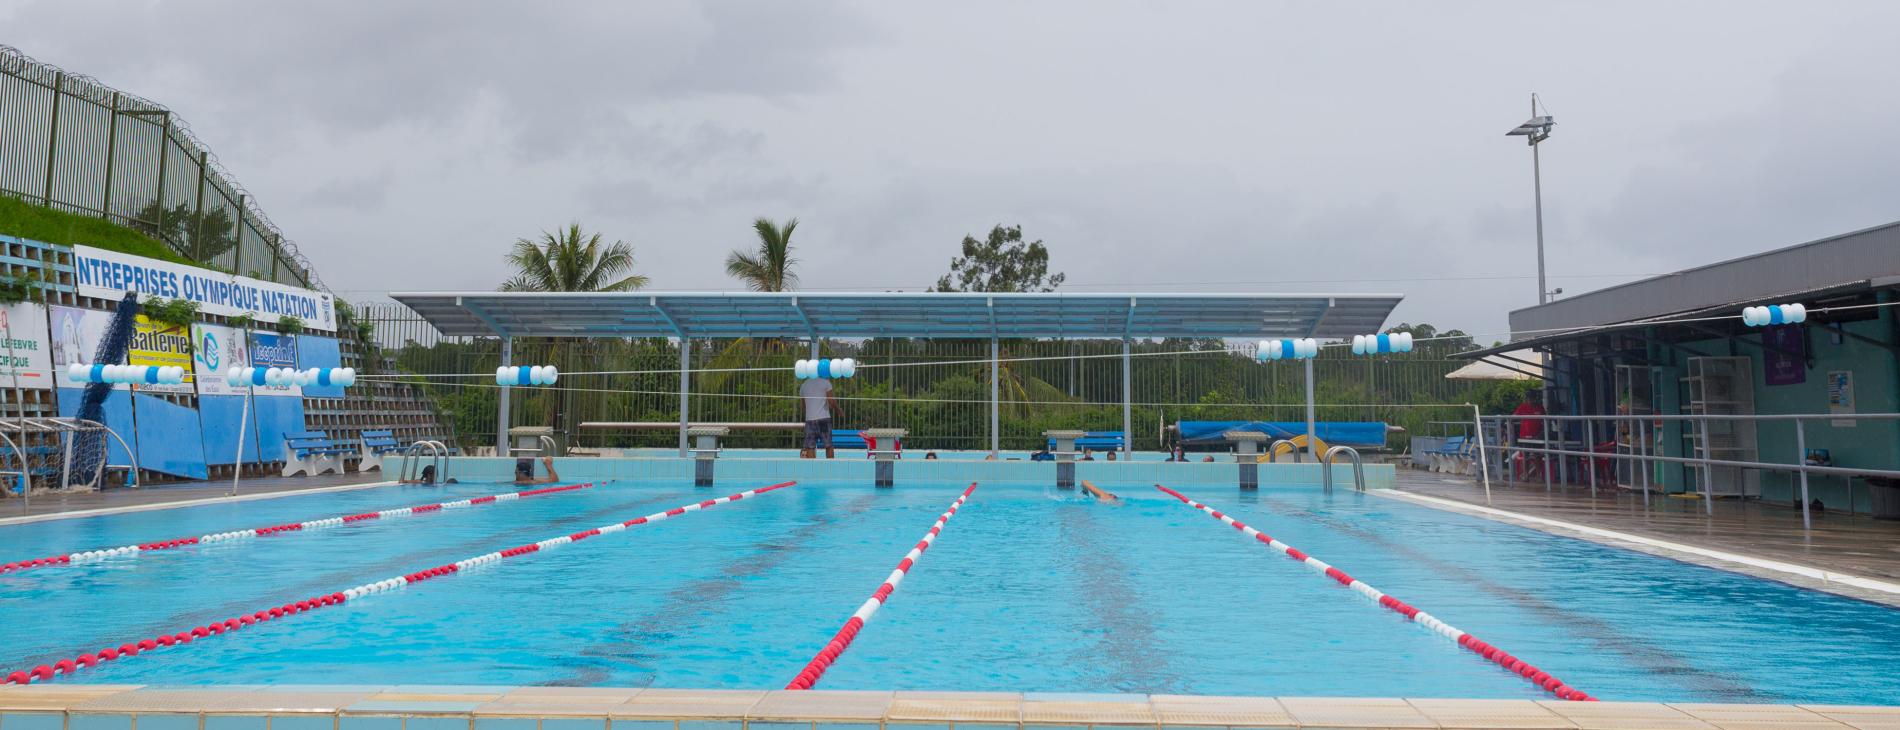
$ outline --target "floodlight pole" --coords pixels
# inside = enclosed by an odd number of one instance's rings
[[[1537,280],[1539,304],[1547,304],[1550,300],[1550,291],[1546,282],[1546,263],[1541,195],[1541,168],[1540,147],[1537,139],[1533,138],[1531,145],[1533,152],[1534,190],[1538,275]],[[1533,116],[1535,116],[1535,104],[1533,100]]]
[[[496,456],[505,458],[511,455],[508,445],[507,434],[510,421],[510,403],[511,387],[505,384],[500,387],[498,401],[496,447]],[[512,338],[506,335],[501,336],[500,365],[504,367],[512,366]]]
[[[1305,386],[1305,408],[1308,439],[1306,449],[1318,462],[1322,454],[1315,448],[1316,438],[1316,419],[1314,373],[1314,358],[1304,358]]]

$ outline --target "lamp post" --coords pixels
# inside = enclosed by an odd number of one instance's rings
[[[1533,93],[1531,105],[1533,116],[1526,122],[1507,132],[1507,136],[1524,136],[1533,152],[1534,186],[1536,221],[1538,276],[1538,303],[1542,304],[1550,302],[1550,293],[1546,282],[1541,193],[1541,164],[1538,148],[1539,143],[1548,138],[1554,125],[1554,118],[1548,115],[1539,115],[1537,99]]]

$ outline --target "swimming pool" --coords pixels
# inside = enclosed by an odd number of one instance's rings
[[[1145,485],[1101,485],[1124,496],[1124,506],[1101,505],[1064,491],[1019,484],[982,484],[821,683],[822,689],[913,689],[1547,699],[1543,690]],[[182,684],[349,684],[592,685],[777,689],[793,679],[968,483],[907,484],[883,491],[856,484],[808,483],[549,550],[89,668],[59,682]],[[1900,638],[1893,609],[1344,490],[1273,486],[1254,492],[1199,484],[1182,491],[1534,663],[1590,694],[1608,700],[1879,703],[1900,695]],[[542,497],[0,575],[0,669],[10,671],[110,646],[770,483],[709,489],[676,482],[617,482]],[[1,561],[511,491],[506,485],[464,484],[441,487],[398,487],[0,527]]]

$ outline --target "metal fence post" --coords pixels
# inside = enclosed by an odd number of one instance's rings
[[[168,111],[163,113],[163,123],[161,127],[159,163],[155,191],[156,220],[154,226],[157,233],[155,237],[165,242],[175,250],[179,247],[177,241],[166,241],[164,222],[166,211],[165,202],[166,192],[165,188],[170,143],[171,115]]]
[[[502,385],[499,390],[497,416],[496,457],[510,457],[507,441],[507,433],[510,422],[510,386]],[[505,367],[512,364],[512,338],[505,335],[501,336],[500,365]]]
[[[191,244],[192,252],[191,260],[204,262],[202,238],[204,192],[208,165],[208,151],[200,149],[199,162],[200,169],[192,220]]]
[[[55,177],[55,166],[61,102],[64,95],[63,83],[64,79],[64,71],[56,72],[53,90],[53,97],[50,115],[49,134],[43,196],[43,203],[49,207],[53,204],[51,198]]]
[[[1799,472],[1801,509],[1804,527],[1804,531],[1811,531],[1811,525],[1809,483],[1805,442],[1805,430],[1803,421],[1799,419],[1794,419],[1797,441],[1797,462],[1801,467]]]
[[[238,197],[237,206],[238,213],[234,227],[234,246],[233,273],[237,275],[248,275],[242,267],[242,245],[246,213],[245,206],[247,195],[241,192]]]
[[[1491,504],[1491,494],[1489,474],[1489,461],[1485,451],[1486,447],[1482,417],[1477,404],[1467,404],[1473,411],[1476,433],[1478,452],[1480,460],[1480,471],[1485,492],[1487,505]]]
[[[120,115],[119,111],[120,93],[115,90],[111,96],[109,111],[109,120],[106,141],[107,149],[105,161],[105,170],[101,208],[101,217],[111,220],[111,206],[112,184],[115,168],[116,146],[116,132]]]
[[[1597,488],[1599,476],[1597,468],[1596,447],[1596,442],[1594,438],[1594,421],[1584,420],[1584,451],[1592,455],[1587,458],[1587,474],[1590,481],[1590,492],[1593,498],[1597,496]]]

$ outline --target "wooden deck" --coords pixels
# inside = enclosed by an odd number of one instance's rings
[[[1547,493],[1542,483],[1513,485],[1493,482],[1490,508],[1715,550],[1861,576],[1888,582],[1900,582],[1900,521],[1875,520],[1867,516],[1833,511],[1814,513],[1812,530],[1804,530],[1799,509],[1739,500],[1716,500],[1712,514],[1705,513],[1703,501],[1651,495],[1646,505],[1642,493],[1600,488],[1594,498],[1587,487],[1558,487]],[[1399,491],[1483,506],[1487,504],[1483,488],[1470,478],[1401,468],[1398,473]]]

